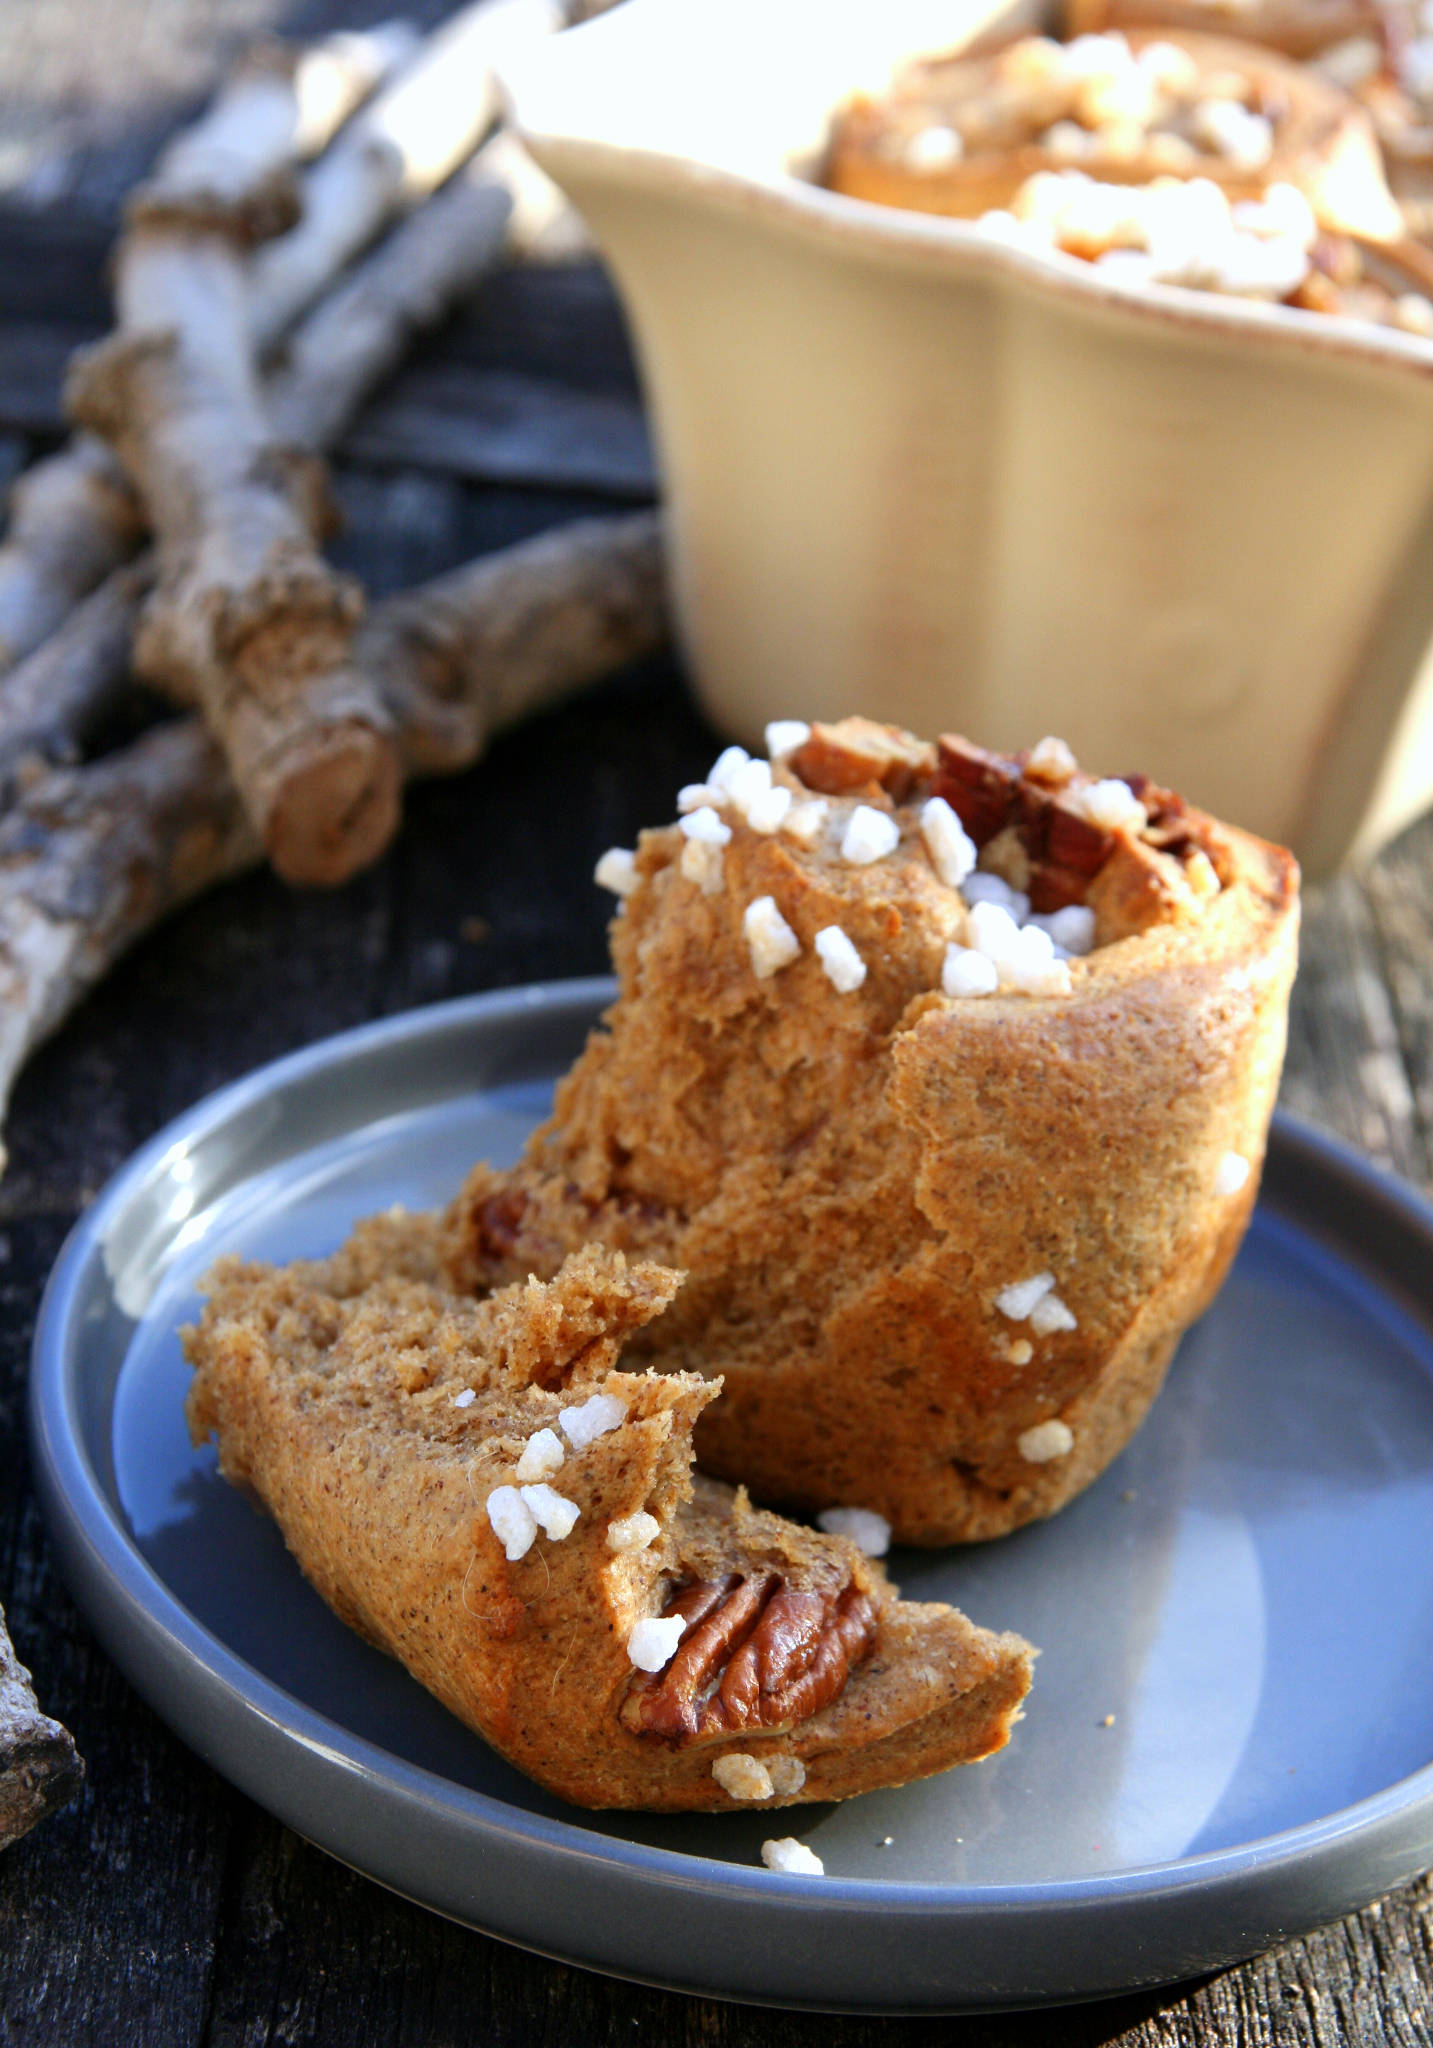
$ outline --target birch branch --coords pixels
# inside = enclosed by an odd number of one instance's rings
[[[564,24],[557,0],[476,0],[429,37],[414,58],[350,125],[304,181],[302,218],[291,232],[254,253],[250,270],[250,329],[258,354],[263,358],[339,272],[395,219],[434,193],[471,154],[498,114],[494,70],[509,54]]]
[[[478,285],[503,254],[541,254],[570,240],[573,217],[562,196],[511,138],[499,135],[480,150],[469,172],[406,221],[299,326],[282,367],[265,385],[265,401],[279,439],[319,450],[336,438],[421,329],[437,322]],[[131,644],[153,576],[152,560],[114,571],[47,640],[0,679],[0,807],[10,800],[20,780],[44,767],[78,759],[93,733],[118,710],[130,685]]]
[[[199,718],[185,718],[153,729],[128,747],[85,767],[53,771],[28,789],[0,823],[0,1115],[24,1060],[64,1020],[119,956],[173,908],[260,861],[262,850],[227,772],[223,754]],[[475,762],[495,730],[662,644],[667,632],[657,515],[579,522],[495,554],[375,607],[356,645],[400,735],[404,774],[453,773]]]
[[[408,58],[416,38],[406,24],[392,23],[364,33],[334,35],[296,53],[277,54],[274,45],[242,64],[205,115],[165,149],[152,180],[131,199],[131,217],[157,224],[183,218],[213,227],[227,223],[245,241],[293,216],[290,161],[318,153],[388,72]],[[0,551],[0,673],[43,643],[86,594],[135,553],[144,536],[144,519],[124,468],[100,439],[79,433],[67,447],[33,465],[11,487],[9,528]]]
[[[564,199],[510,136],[499,134],[481,148],[466,171],[394,230],[388,240],[296,327],[264,389],[272,429],[280,443],[314,451],[333,445],[372,392],[396,367],[418,333],[436,325],[506,257],[538,252],[562,234],[571,214]]]
[[[85,1768],[66,1729],[40,1712],[27,1671],[19,1664],[6,1629],[4,1613],[0,1608],[0,1850],[13,1843],[51,1811],[68,1803],[79,1790]]]

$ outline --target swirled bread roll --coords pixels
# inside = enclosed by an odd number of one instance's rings
[[[681,793],[682,818],[605,857],[598,871],[623,897],[611,936],[620,994],[558,1092],[554,1116],[512,1170],[476,1169],[451,1217],[450,1274],[467,1290],[557,1270],[571,1250],[592,1242],[683,1270],[688,1278],[667,1313],[635,1335],[632,1348],[663,1368],[723,1381],[723,1398],[694,1417],[699,1464],[768,1501],[809,1510],[874,1509],[907,1541],[930,1544],[995,1536],[1061,1507],[1119,1453],[1153,1400],[1179,1337],[1217,1291],[1251,1215],[1283,1051],[1298,920],[1297,867],[1289,854],[1209,818],[1142,778],[1095,780],[1054,740],[1011,758],[851,720],[832,728],[773,728],[774,766],[730,749],[704,786]]]

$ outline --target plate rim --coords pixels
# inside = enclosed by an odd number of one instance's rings
[[[1433,1861],[1433,1761],[1351,1804],[1251,1841],[1089,1876],[993,1886],[834,1875],[819,1882],[602,1834],[573,1822],[530,1812],[409,1761],[306,1704],[235,1653],[179,1600],[141,1552],[83,1445],[71,1391],[72,1312],[81,1277],[103,1248],[107,1224],[174,1146],[221,1126],[252,1103],[340,1064],[422,1036],[492,1030],[536,1008],[595,1019],[616,991],[610,976],[530,983],[411,1008],[314,1041],[218,1087],[164,1125],[117,1169],[69,1232],[44,1289],[33,1339],[28,1401],[31,1456],[45,1518],[78,1606],[126,1677],[190,1747],[269,1810],[344,1861],[353,1860],[296,1817],[296,1799],[256,1785],[219,1758],[153,1677],[153,1663],[186,1671],[196,1696],[221,1695],[231,1715],[261,1725],[308,1760],[304,1768],[390,1789],[408,1809],[437,1810],[466,1831],[635,1881],[646,1892],[717,1894],[736,1905],[767,1910],[778,1903],[889,1920],[1097,1914],[1211,1899],[1251,1882],[1259,1886],[1361,1849],[1380,1869],[1376,1892],[1357,1882],[1349,1895],[1375,1896]],[[1300,1156],[1433,1243],[1433,1203],[1322,1130],[1279,1111],[1269,1147]],[[826,2005],[807,1997],[761,2000],[811,2009],[876,2012],[973,2010],[1107,1993],[1169,1979],[1168,1972],[1079,1991],[1033,1990],[1029,1999]],[[696,1986],[689,1975],[649,1976],[488,1926],[535,1951],[667,1987],[741,1999],[743,1987]],[[358,1861],[353,1866],[431,1909],[466,1918]],[[1243,1955],[1265,1943],[1255,1935]]]

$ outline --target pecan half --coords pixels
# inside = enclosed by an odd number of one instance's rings
[[[750,1729],[789,1727],[818,1713],[842,1691],[852,1666],[869,1654],[875,1639],[875,1616],[869,1599],[851,1584],[837,1593],[791,1591],[777,1574],[760,1574],[689,1584],[668,1603],[665,1615],[682,1614],[688,1627],[676,1652],[663,1671],[634,1679],[618,1713],[623,1725],[645,1738],[681,1746]]]

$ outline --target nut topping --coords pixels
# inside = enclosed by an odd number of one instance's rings
[[[869,1654],[875,1635],[874,1613],[867,1597],[851,1584],[837,1594],[791,1591],[775,1573],[697,1582],[682,1589],[664,1610],[664,1619],[678,1614],[688,1623],[676,1653],[662,1672],[634,1680],[619,1710],[622,1723],[640,1736],[681,1746],[750,1729],[786,1727],[814,1716],[841,1692],[852,1666]]]
[[[930,777],[935,765],[935,749],[898,727],[882,725],[862,717],[850,717],[833,724],[814,723],[810,736],[791,756],[786,764],[808,789],[835,796],[859,794],[867,798],[882,790],[897,803],[905,802]]]
[[[975,746],[956,735],[941,736],[932,792],[946,798],[977,845],[983,848],[1005,831],[1012,831],[1029,862],[1028,876],[1022,883],[1036,912],[1043,914],[1088,901],[1095,881],[1115,861],[1144,878],[1139,889],[1109,889],[1112,912],[1117,898],[1140,896],[1133,923],[1114,911],[1107,938],[1178,913],[1173,906],[1188,894],[1178,887],[1178,867],[1184,867],[1196,899],[1209,894],[1205,881],[1193,872],[1212,862],[1216,872],[1222,863],[1217,841],[1188,811],[1182,799],[1140,775],[1121,778],[1148,813],[1148,823],[1137,835],[1106,830],[1081,812],[1079,792],[1091,786],[1091,777],[1078,774],[1058,789],[1024,772],[1025,756],[1002,757]],[[1143,856],[1156,852],[1172,865],[1165,868]],[[1175,885],[1149,888],[1155,874]]]

